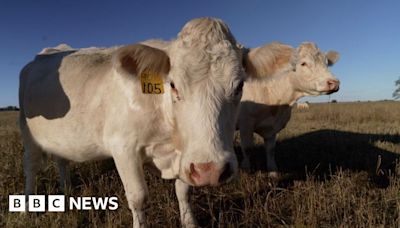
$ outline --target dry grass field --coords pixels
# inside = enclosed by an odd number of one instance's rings
[[[210,227],[400,227],[400,174],[396,164],[400,154],[400,102],[389,102],[367,102],[320,104],[311,104],[310,110],[294,110],[292,118],[286,129],[279,134],[276,152],[277,163],[283,173],[280,179],[275,181],[269,180],[263,167],[264,161],[260,149],[251,154],[251,160],[254,165],[254,171],[241,171],[238,179],[221,187],[213,188],[206,187],[193,189],[191,200],[194,206],[194,210],[201,226]],[[8,194],[23,194],[22,147],[17,124],[17,112],[0,112],[0,227],[131,227],[131,214],[128,208],[121,183],[112,160],[92,162],[71,165],[73,189],[67,194],[70,196],[117,196],[119,200],[119,209],[115,211],[68,211],[64,213],[8,213]],[[147,174],[150,193],[150,198],[146,208],[147,222],[150,227],[180,227],[178,204],[174,194],[173,181],[169,181]],[[42,194],[60,194],[57,181],[58,175],[54,162],[49,162],[37,177],[37,193]]]

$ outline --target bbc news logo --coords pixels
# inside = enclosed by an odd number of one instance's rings
[[[65,212],[66,208],[69,210],[114,210],[118,209],[118,197],[68,197],[67,203],[65,195],[48,195],[46,200],[46,195],[30,195],[27,197],[24,195],[9,195],[9,212],[25,212],[26,210],[29,212],[45,212],[46,210],[50,212]]]

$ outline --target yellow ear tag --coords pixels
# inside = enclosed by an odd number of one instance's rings
[[[142,89],[142,92],[145,94],[160,94],[164,93],[163,82],[162,76],[159,74],[149,71],[145,70],[147,71],[143,71],[140,77]]]

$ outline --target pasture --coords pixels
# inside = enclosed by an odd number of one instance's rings
[[[279,134],[276,149],[276,160],[283,175],[276,181],[268,179],[264,167],[265,161],[260,146],[250,155],[250,159],[254,170],[240,171],[238,179],[230,183],[216,188],[209,187],[193,188],[191,197],[196,217],[202,227],[284,227],[288,226],[305,227],[400,227],[400,171],[396,162],[400,156],[400,102],[384,101],[380,102],[363,102],[320,104],[311,104],[308,110],[293,109],[292,118],[287,127]],[[22,163],[23,148],[21,143],[17,120],[18,112],[0,112],[0,227],[126,227],[131,225],[132,219],[125,197],[122,185],[112,160],[99,161],[80,164],[76,163],[71,164],[72,187],[66,196],[117,196],[119,200],[119,209],[115,211],[68,211],[64,213],[47,212],[43,213],[8,213],[8,194],[23,194],[24,182]],[[161,179],[147,172],[146,178],[149,185],[150,197],[146,207],[147,223],[149,227],[180,227],[178,203],[174,191],[174,182]],[[58,174],[55,163],[50,161],[44,167],[37,177],[37,194],[57,194],[61,192],[57,183]],[[235,139],[237,151],[239,148],[239,134]],[[256,141],[261,145],[260,139],[256,136]]]

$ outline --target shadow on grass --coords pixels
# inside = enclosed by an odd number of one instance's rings
[[[370,182],[372,188],[385,188],[389,186],[391,178],[389,178],[391,174],[396,174],[396,163],[400,155],[374,145],[382,143],[386,147],[390,144],[400,144],[400,135],[366,134],[348,132],[333,130],[318,130],[278,142],[276,149],[276,158],[279,170],[284,175],[276,181],[272,181],[267,178],[265,166],[266,162],[263,147],[258,145],[249,155],[253,169],[247,172],[259,175],[255,184],[248,180],[248,184],[253,186],[253,192],[241,194],[227,194],[222,197],[217,194],[199,195],[197,190],[193,195],[196,199],[195,213],[202,227],[216,227],[227,219],[219,219],[222,212],[229,220],[237,222],[250,222],[250,227],[266,227],[271,226],[268,222],[287,226],[279,217],[268,220],[264,218],[255,218],[250,214],[245,215],[244,211],[253,208],[261,207],[257,199],[265,203],[267,198],[283,197],[282,192],[292,188],[295,181],[305,181],[310,180],[320,182],[330,180],[332,176],[341,173],[338,171],[359,172],[366,172],[363,180]],[[290,210],[279,215],[290,224],[292,216]],[[240,146],[235,148],[239,161],[241,160]],[[208,202],[214,202],[211,207]],[[266,182],[260,178],[265,177]]]
[[[400,135],[365,134],[333,130],[318,130],[278,142],[276,148],[276,160],[280,171],[290,177],[289,179],[306,179],[307,175],[313,175],[322,180],[327,179],[339,169],[354,171],[364,171],[369,172],[372,182],[381,187],[387,187],[389,183],[388,175],[395,173],[396,161],[399,159],[400,155],[380,148],[373,144],[378,142],[400,144]],[[265,166],[266,162],[265,153],[262,146],[257,146],[250,155],[250,159],[253,169],[251,172],[258,171],[266,171]],[[236,148],[237,152],[241,148]],[[282,181],[286,181],[284,177]],[[239,160],[241,159],[239,154]]]

